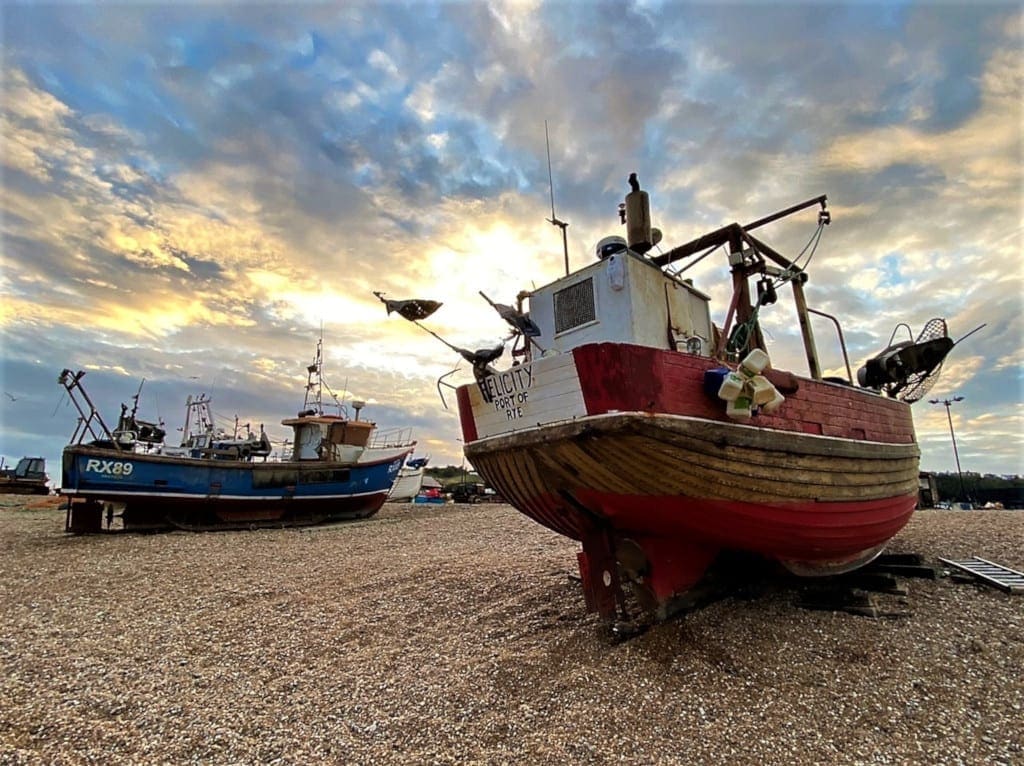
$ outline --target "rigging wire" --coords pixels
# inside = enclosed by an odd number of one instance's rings
[[[815,254],[823,234],[825,222],[820,219],[817,226],[806,244],[793,260],[791,266],[786,268],[779,276],[772,281],[772,287],[776,288],[794,279],[797,273],[806,269]],[[739,353],[747,348],[753,335],[758,319],[759,312],[767,293],[760,294],[756,303],[752,308],[750,317],[744,322],[735,326],[730,334],[726,348],[731,351]],[[807,254],[802,265],[798,262]],[[757,251],[756,246],[751,243],[753,250]]]
[[[62,391],[58,399],[58,401],[51,415],[51,418],[55,417],[62,404],[66,407],[67,405],[64,400],[67,395],[67,391]]]
[[[806,244],[793,260],[791,266],[784,270],[782,274],[773,282],[773,287],[778,287],[793,279],[798,271],[805,271],[815,254],[822,237],[825,224],[823,221],[819,221],[817,227]],[[806,254],[808,255],[801,266],[800,260]]]
[[[674,272],[668,271],[671,276],[677,277],[682,273],[698,263],[719,249],[724,247],[724,243],[713,246],[702,254],[680,268]]]

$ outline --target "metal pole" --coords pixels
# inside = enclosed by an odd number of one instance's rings
[[[951,404],[963,400],[963,396],[956,396],[951,399],[941,400],[928,400],[933,404],[943,404],[947,411],[947,415],[956,465],[958,474],[961,501],[967,502],[967,498],[965,492],[962,474],[951,416]]]
[[[553,179],[551,167],[550,145],[549,141],[547,121],[545,119],[545,135],[549,176],[549,185],[552,215],[548,222],[560,227],[562,231],[565,272],[567,276],[570,272],[567,239],[567,228],[569,224],[558,219],[555,214],[555,206],[553,188]]]

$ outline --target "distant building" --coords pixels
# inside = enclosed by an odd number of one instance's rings
[[[919,495],[917,508],[934,508],[939,501],[939,497],[937,485],[934,475],[930,472],[921,472],[918,477]]]

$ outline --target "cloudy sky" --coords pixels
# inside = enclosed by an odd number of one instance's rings
[[[623,232],[616,213],[630,172],[638,171],[668,248],[731,221],[746,222],[817,194],[828,194],[833,218],[814,257],[807,292],[812,306],[840,316],[854,367],[886,346],[900,322],[916,334],[932,316],[946,317],[953,338],[988,324],[952,352],[931,397],[965,397],[950,408],[964,471],[1023,474],[1022,135],[1022,11],[1017,3],[869,3],[467,2],[440,3],[2,5],[2,187],[0,191],[2,375],[0,455],[44,455],[53,479],[77,416],[56,380],[61,368],[88,370],[84,384],[109,420],[144,382],[139,415],[164,419],[173,440],[189,394],[207,393],[223,422],[265,423],[272,436],[286,436],[279,420],[297,412],[322,327],[327,381],[340,398],[368,400],[366,414],[385,428],[409,427],[434,465],[460,464],[458,416],[442,406],[435,381],[459,364],[454,353],[385,310],[371,292],[445,301],[427,325],[459,346],[493,345],[506,327],[477,293],[511,304],[517,291],[546,283],[563,273],[561,235],[552,227],[544,127],[548,122],[557,216],[568,221],[571,266],[588,264],[598,238]],[[946,408],[923,401],[914,406],[924,470],[955,471]],[[763,314],[775,364],[806,372],[799,353],[782,347],[795,335],[793,307],[782,300]],[[726,265],[719,253],[689,274],[714,298],[713,317],[723,323]],[[814,231],[814,213],[760,232],[780,250],[795,254]],[[834,374],[843,366],[833,330],[826,322],[814,326],[823,360]]]

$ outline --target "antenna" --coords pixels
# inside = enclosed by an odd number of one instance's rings
[[[321,334],[316,347],[316,354],[314,362],[307,366],[307,384],[303,407],[303,411],[309,411],[311,402],[315,405],[315,413],[319,415],[323,414],[322,405],[322,345],[323,339]]]
[[[319,336],[317,346],[317,357],[316,362],[318,366],[317,373],[316,408],[318,416],[324,414],[323,405],[322,401],[323,397],[322,391],[324,386],[323,371],[323,356],[322,349],[324,333],[324,323],[321,317],[319,332]]]
[[[139,398],[141,394],[142,389],[145,382],[145,378],[142,378],[140,385],[136,393],[133,397],[133,407],[131,417],[134,418],[137,412],[139,404]]]
[[[563,241],[565,272],[567,276],[570,272],[569,265],[567,239],[567,231],[568,223],[560,220],[556,217],[555,209],[551,163],[550,145],[547,120],[544,120],[549,178],[549,184],[551,203],[551,218],[546,220],[550,223],[561,228]]]

